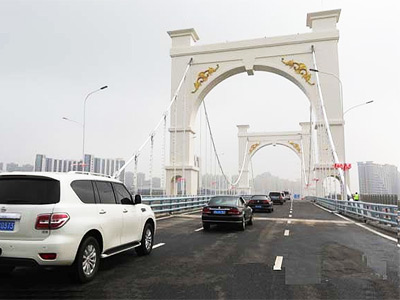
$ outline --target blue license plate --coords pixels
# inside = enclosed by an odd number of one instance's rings
[[[262,206],[260,205],[256,205],[255,208],[262,208]]]
[[[227,212],[223,210],[216,210],[215,209],[214,214],[224,214]]]
[[[0,221],[0,231],[13,231],[15,226],[15,221]]]

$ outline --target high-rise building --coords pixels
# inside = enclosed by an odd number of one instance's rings
[[[376,164],[371,161],[365,162],[358,162],[358,168],[359,182],[360,194],[399,194],[400,190],[399,179],[399,174],[398,170],[396,166],[385,164],[386,165]]]
[[[3,170],[3,164],[4,163],[0,162],[0,172],[4,171]]]
[[[42,154],[37,154],[36,157],[34,170],[38,172],[58,172],[81,171],[82,169],[82,160],[79,161],[67,159],[58,159],[48,158]],[[85,154],[84,158],[84,171],[87,172],[107,175],[112,176],[125,164],[124,160],[119,158],[115,159],[110,159],[98,158],[91,154]],[[122,171],[119,177],[120,181],[124,181],[125,171]],[[9,166],[13,170],[18,167],[16,164]]]

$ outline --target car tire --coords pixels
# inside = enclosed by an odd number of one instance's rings
[[[211,225],[207,223],[203,223],[202,226],[203,226],[203,230],[205,231],[209,231],[211,226],[209,226]]]
[[[149,223],[146,223],[142,235],[141,244],[140,246],[135,248],[136,253],[140,256],[142,256],[150,254],[152,250],[154,239],[154,230],[153,226]]]
[[[95,276],[99,268],[100,262],[100,247],[98,241],[94,237],[90,236],[84,239],[79,247],[74,264],[72,266],[72,274],[77,281],[81,283],[85,283],[91,281]]]
[[[15,268],[14,266],[8,266],[4,265],[6,266],[1,266],[0,269],[0,277],[8,276]]]
[[[243,216],[241,224],[239,225],[239,229],[240,231],[244,231],[246,227],[246,221],[244,216]]]

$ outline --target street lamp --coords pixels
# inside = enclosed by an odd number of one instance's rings
[[[374,102],[374,100],[369,100],[371,101],[368,101],[364,103],[359,104],[352,107],[351,107],[344,112],[343,115],[343,117],[346,113],[355,108],[369,104]]]
[[[91,92],[88,94],[87,95],[84,100],[83,117],[83,121],[82,125],[83,129],[82,139],[83,137],[82,146],[82,159],[83,157],[82,164],[82,171],[84,171],[85,159],[85,121],[86,115],[85,117],[86,111],[86,102],[91,95],[95,93],[105,89],[109,87],[108,86],[104,86],[100,88]]]
[[[69,121],[77,124],[81,126],[82,128],[83,124],[77,121],[70,119],[66,117],[62,117],[63,120]]]

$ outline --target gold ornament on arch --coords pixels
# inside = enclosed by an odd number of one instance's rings
[[[292,60],[285,61],[284,58],[281,59],[282,63],[283,63],[288,66],[292,69],[293,68],[296,73],[302,76],[303,79],[310,85],[315,85],[315,83],[310,82],[312,74],[311,76],[311,74],[308,70],[307,66],[303,63]]]
[[[190,93],[196,93],[197,91],[201,86],[203,82],[207,81],[209,76],[211,75],[219,69],[219,63],[218,65],[217,63],[216,68],[209,67],[206,71],[201,71],[203,72],[198,73],[198,77],[196,81],[195,83],[194,81],[194,85],[195,89]]]

